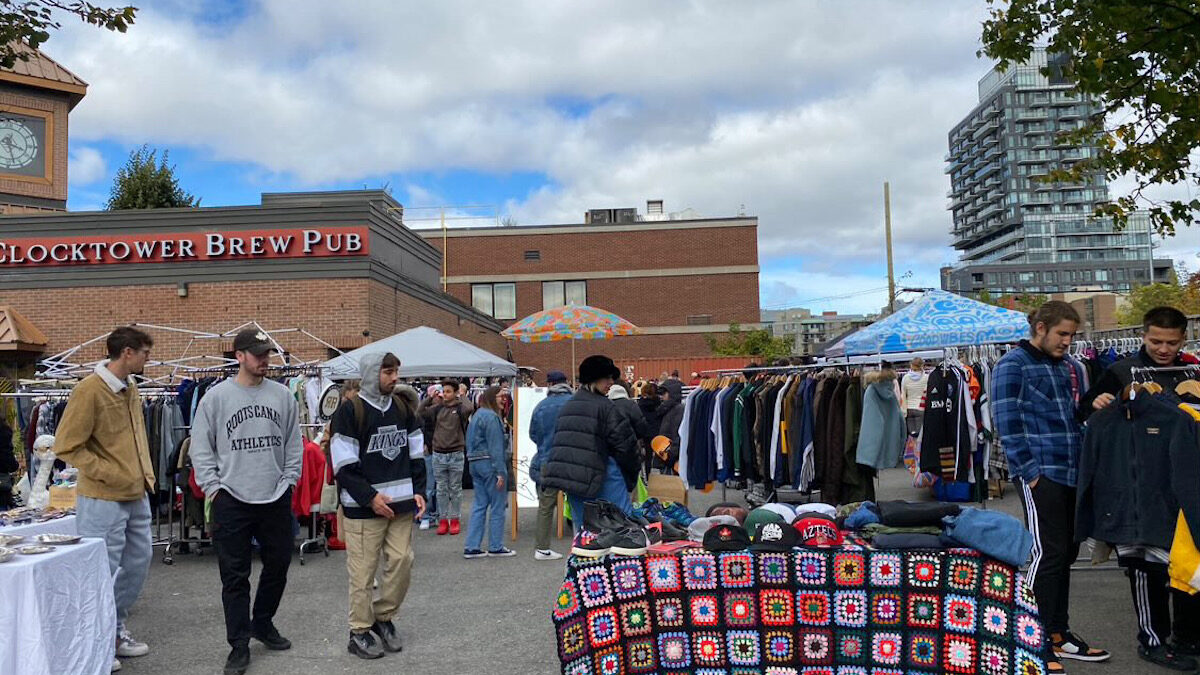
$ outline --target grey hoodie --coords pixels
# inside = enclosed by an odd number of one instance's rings
[[[244,503],[272,503],[298,482],[301,473],[303,446],[298,421],[298,404],[287,387],[268,379],[253,387],[242,386],[232,377],[213,387],[200,401],[193,421],[190,454],[199,486],[210,499],[221,489]]]

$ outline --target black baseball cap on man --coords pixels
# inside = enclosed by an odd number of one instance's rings
[[[277,351],[274,345],[270,340],[269,336],[260,329],[253,328],[240,331],[234,339],[233,348],[236,351],[244,351],[259,356],[272,351]]]

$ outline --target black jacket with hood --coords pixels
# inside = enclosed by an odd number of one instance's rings
[[[607,458],[612,457],[622,468],[631,461],[636,470],[637,463],[636,438],[628,421],[608,398],[585,386],[578,390],[562,408],[557,419],[553,445],[550,455],[541,470],[543,488],[562,490],[566,494],[586,498],[594,498],[600,495],[607,471]]]
[[[1078,409],[1078,417],[1081,422],[1086,421],[1095,411],[1092,404],[1100,394],[1110,394],[1119,399],[1122,392],[1133,381],[1132,368],[1147,368],[1158,367],[1143,345],[1138,352],[1109,366],[1096,381],[1080,402]],[[1168,391],[1173,391],[1178,383],[1192,378],[1193,374],[1187,371],[1158,371],[1150,374],[1150,378]],[[1194,364],[1194,358],[1189,356],[1186,361],[1182,352],[1176,358],[1172,366],[1176,367]]]
[[[1143,394],[1130,401],[1121,401],[1095,413],[1088,423],[1079,465],[1075,536],[1078,542],[1090,537],[1114,545],[1146,545],[1169,549],[1172,545],[1178,515],[1181,510],[1194,533],[1200,523],[1200,455],[1197,451],[1197,424],[1190,415],[1172,404],[1170,398]]]

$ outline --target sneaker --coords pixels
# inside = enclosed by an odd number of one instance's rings
[[[250,663],[250,652],[248,646],[243,645],[233,647],[227,659],[224,669],[224,675],[244,675]]]
[[[559,560],[563,558],[563,555],[553,550],[536,550],[534,554],[534,559],[540,561],[548,561]]]
[[[1082,640],[1068,631],[1063,634],[1052,634],[1053,653],[1060,659],[1070,659],[1088,662],[1100,662],[1108,660],[1112,655],[1106,651],[1091,648]]]
[[[418,530],[429,530],[431,526],[430,521],[426,519],[421,519],[418,526]]]
[[[449,520],[442,519],[444,520],[439,520],[438,528],[436,533],[439,535],[448,535],[450,525]]]
[[[1200,643],[1188,642],[1175,639],[1171,645],[1172,650],[1177,654],[1188,656],[1196,657],[1200,656]]]
[[[384,650],[378,641],[370,631],[361,633],[351,633],[348,645],[348,651],[353,654],[363,659],[371,660],[380,658],[384,656]]]
[[[1138,651],[1139,657],[1146,661],[1171,670],[1194,672],[1198,665],[1196,659],[1178,653],[1169,646],[1163,645],[1148,648],[1139,644]]]
[[[513,557],[517,555],[515,551],[511,550],[506,547],[501,547],[500,549],[494,550],[489,550],[486,555],[489,557],[495,557],[502,558]]]
[[[119,660],[114,658],[112,663],[110,672],[119,672],[122,668],[122,664]]]
[[[650,544],[649,538],[645,530],[638,528],[624,528],[616,533],[615,539],[610,543],[610,551],[612,555],[629,556],[640,556],[645,555]]]
[[[689,526],[692,522],[696,520],[696,517],[688,511],[686,507],[676,503],[669,502],[662,505],[662,513],[664,517],[674,521],[683,527]]]
[[[489,554],[479,549],[465,549],[462,556],[466,559],[477,559],[487,557]]]
[[[615,531],[607,526],[600,502],[585,502],[582,526],[576,534],[571,551],[573,555],[589,558],[599,558],[609,554],[611,548],[611,542],[615,537]]]
[[[149,653],[149,648],[147,644],[139,642],[132,638],[128,630],[121,628],[118,633],[117,639],[116,652],[116,657],[136,657],[143,656]]]
[[[456,535],[460,534],[460,522],[458,518],[454,518],[449,520],[449,535]]]
[[[252,637],[257,640],[263,643],[269,650],[278,651],[288,650],[292,647],[292,643],[287,639],[281,636],[276,628],[271,624],[267,629],[263,630],[252,629]]]
[[[385,651],[394,653],[398,653],[403,650],[403,646],[396,629],[391,620],[384,622],[376,621],[371,630],[374,634],[378,636]]]

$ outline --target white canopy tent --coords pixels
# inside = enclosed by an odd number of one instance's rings
[[[519,371],[514,364],[473,345],[444,334],[434,328],[420,326],[371,343],[325,362],[321,366],[327,377],[336,380],[357,379],[359,375],[359,358],[370,353],[390,352],[401,360],[399,376],[403,378],[434,377],[460,377],[515,376]]]

